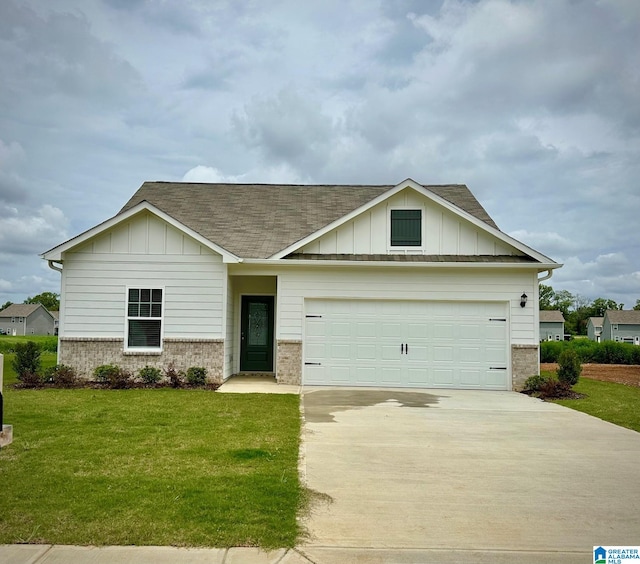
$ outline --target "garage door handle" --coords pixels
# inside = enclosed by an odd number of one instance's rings
[[[316,362],[305,362],[305,365],[320,366],[321,364],[322,363]]]
[[[507,368],[505,367],[490,367],[491,370],[507,370]]]

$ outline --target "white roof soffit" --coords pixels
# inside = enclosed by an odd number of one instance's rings
[[[42,259],[59,262],[62,261],[62,254],[86,242],[92,238],[110,229],[131,218],[141,212],[146,210],[174,227],[200,243],[200,244],[221,255],[224,263],[232,263],[241,262],[241,259],[218,245],[217,245],[146,201],[143,201],[130,209],[107,220],[71,239],[51,249],[40,255]]]
[[[274,260],[281,259],[347,222],[393,196],[406,188],[412,188],[424,196],[455,214],[465,219],[477,227],[491,234],[502,241],[540,262],[547,265],[558,265],[553,260],[499,230],[494,228],[448,201],[432,192],[423,186],[408,178],[371,201],[301,240],[273,255],[269,259]]]

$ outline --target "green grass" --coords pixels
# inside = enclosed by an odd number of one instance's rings
[[[32,341],[37,343],[43,351],[54,352],[57,350],[58,337],[56,336],[30,335],[32,336],[15,336],[0,335],[0,353],[4,354],[14,352],[14,347],[16,343],[23,343],[27,341]]]
[[[199,390],[18,390],[5,387],[5,423],[13,424],[14,442],[0,451],[0,543],[43,543],[93,545],[163,545],[227,547],[234,546],[293,547],[301,532],[295,516],[303,503],[297,468],[300,429],[299,398],[294,395],[223,394]]]
[[[579,382],[573,389],[577,392],[588,396],[582,399],[570,400],[554,400],[555,403],[577,410],[621,426],[640,432],[640,388],[615,383],[605,382],[584,378],[580,378]]]

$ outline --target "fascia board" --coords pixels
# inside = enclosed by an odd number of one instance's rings
[[[130,209],[107,220],[71,239],[51,249],[40,255],[44,260],[58,261],[62,261],[62,254],[86,242],[92,238],[116,226],[143,211],[148,211],[200,243],[223,257],[223,262],[228,263],[241,262],[241,259],[183,224],[145,200]]]
[[[358,261],[336,260],[310,260],[248,259],[244,259],[242,264],[265,266],[280,268],[293,268],[301,266],[309,266],[316,267],[329,266],[333,267],[340,266],[350,266],[396,268],[406,267],[411,268],[481,268],[502,269],[535,270],[539,272],[561,268],[563,264],[554,262],[546,263],[501,263],[459,262],[410,262],[388,261]]]

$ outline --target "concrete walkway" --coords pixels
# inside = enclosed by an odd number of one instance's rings
[[[566,408],[510,392],[433,390],[304,389],[306,479],[308,487],[324,495],[325,502],[317,503],[307,523],[312,538],[301,550],[314,562],[354,561],[366,548],[369,562],[591,562],[593,545],[636,545],[640,543],[640,434]]]
[[[256,393],[279,394],[300,394],[301,390],[300,386],[296,385],[278,384],[273,376],[260,375],[241,374],[232,376],[224,382],[216,393]]]
[[[126,546],[104,547],[87,547],[52,545],[0,545],[0,563],[5,564],[309,564],[310,561],[295,550],[278,550],[266,552],[255,548],[212,549],[163,547],[130,547]]]

